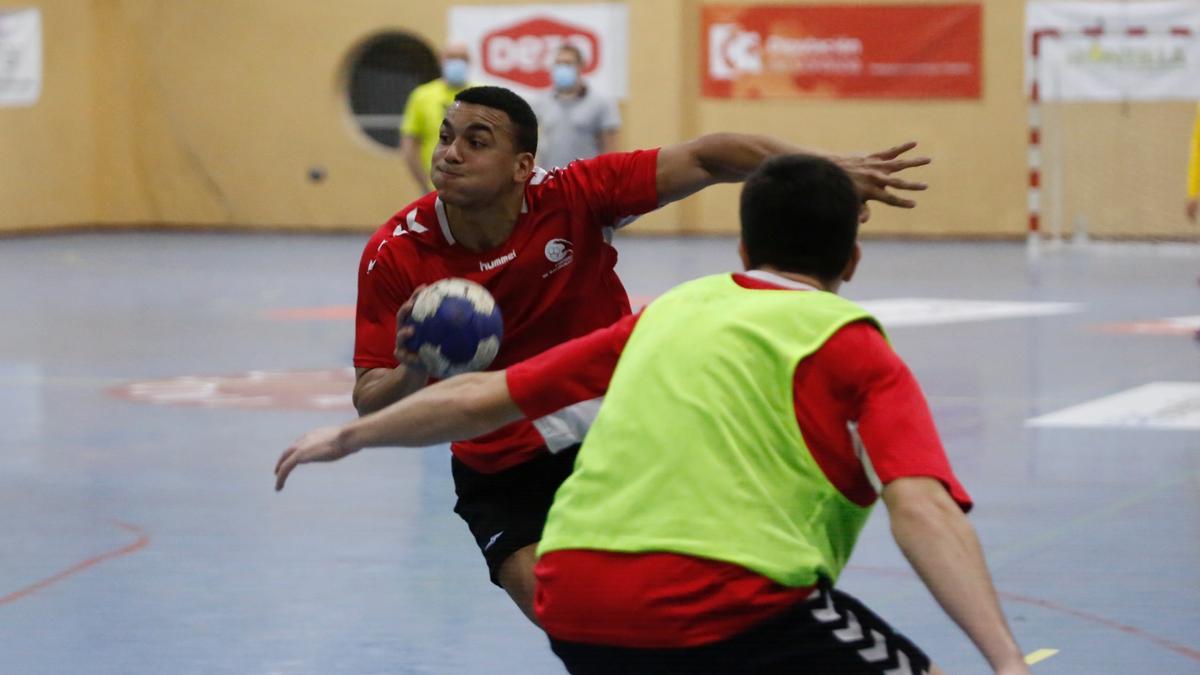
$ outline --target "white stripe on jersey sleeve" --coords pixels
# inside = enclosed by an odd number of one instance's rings
[[[853,422],[847,422],[847,426],[853,445],[855,453],[862,465],[869,482],[877,494],[882,494],[883,485],[871,461],[870,457],[866,448],[857,429],[857,423]]]
[[[603,397],[592,399],[580,402],[559,410],[551,414],[532,421],[533,425],[542,437],[551,453],[556,453],[581,441],[594,421],[599,411]]]
[[[439,196],[435,198],[435,210],[439,225],[446,242],[451,245],[455,245],[456,241],[451,232],[445,212],[444,205]]]

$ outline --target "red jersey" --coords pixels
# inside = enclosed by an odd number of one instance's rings
[[[536,565],[538,584],[535,607],[543,627],[555,638],[577,642],[647,648],[689,647],[731,637],[803,600],[811,589],[784,587],[745,568],[723,562],[664,552],[634,554],[586,550],[565,550],[548,553]],[[970,498],[952,473],[926,403],[914,377],[875,327],[863,321],[843,327],[814,353],[798,363],[793,380],[793,403],[797,421],[810,451],[827,478],[847,499],[864,506],[872,504],[885,484],[900,477],[919,476],[937,478],[964,510],[971,508]],[[630,316],[608,328],[550,350],[539,358],[508,368],[507,381],[513,399],[544,435],[585,434],[638,317]],[[773,274],[753,272],[733,276],[740,286],[774,292],[809,288]],[[855,450],[860,438],[866,452]]]
[[[606,154],[549,172],[537,168],[526,185],[521,213],[508,240],[490,250],[475,252],[456,243],[437,192],[427,194],[393,216],[367,243],[360,263],[354,365],[359,368],[395,368],[398,364],[394,357],[397,311],[417,286],[452,277],[467,278],[488,288],[500,307],[504,322],[504,336],[492,369],[503,369],[556,345],[603,327],[630,313],[628,294],[614,271],[618,253],[606,240],[622,219],[658,208],[656,183],[657,150]],[[544,440],[524,420],[470,441],[452,444],[452,450],[469,468],[491,474],[521,463],[544,451]]]

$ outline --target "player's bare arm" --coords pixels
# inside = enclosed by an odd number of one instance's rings
[[[417,356],[404,346],[414,330],[405,323],[411,313],[416,296],[426,285],[419,285],[401,306],[396,315],[397,329],[394,348],[394,355],[399,365],[394,368],[356,368],[356,380],[352,396],[352,401],[359,415],[366,415],[381,409],[419,390],[428,383],[429,375],[421,365]]]
[[[742,181],[767,158],[783,154],[807,154],[820,156],[835,162],[850,175],[864,198],[903,208],[912,208],[916,203],[890,190],[918,191],[926,189],[926,184],[901,178],[897,174],[909,169],[931,163],[928,157],[904,157],[917,146],[912,142],[867,155],[840,155],[808,150],[769,136],[719,133],[703,136],[680,144],[663,147],[658,154],[656,181],[661,204],[676,201],[713,184]]]
[[[1029,673],[1028,669],[1003,615],[974,529],[942,484],[935,479],[922,477],[904,477],[888,483],[883,490],[883,498],[888,510],[893,536],[908,560],[938,602],[975,644],[997,673]]]
[[[420,447],[479,436],[522,418],[523,414],[510,395],[504,370],[460,375],[428,387],[381,410],[339,427],[324,427],[304,435],[282,454],[275,468],[276,490],[281,490],[292,470],[299,464],[334,461],[367,447],[389,446]]]

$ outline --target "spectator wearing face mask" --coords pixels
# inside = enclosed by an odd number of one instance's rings
[[[545,168],[566,167],[572,160],[589,158],[617,150],[616,138],[621,124],[620,114],[615,101],[590,90],[581,74],[585,66],[582,52],[574,45],[564,44],[557,51],[551,70],[552,87],[535,105],[540,129],[540,150],[537,163]]]
[[[401,128],[401,152],[408,168],[421,193],[431,190],[430,169],[433,153],[438,141],[440,126],[446,112],[459,92],[473,85],[468,82],[470,57],[468,48],[465,44],[453,43],[443,50],[441,63],[442,69],[441,77],[419,86],[412,91],[405,106]]]

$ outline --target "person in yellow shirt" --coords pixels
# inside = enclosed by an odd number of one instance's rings
[[[1186,210],[1187,217],[1192,223],[1196,223],[1200,209],[1200,105],[1198,105],[1190,146]],[[1200,330],[1196,336],[1200,338]]]
[[[470,55],[467,45],[457,43],[446,46],[442,54],[442,77],[416,87],[411,93],[406,103],[401,124],[401,153],[408,168],[419,189],[423,193],[433,189],[429,175],[433,152],[437,144],[440,125],[455,96],[461,91],[473,85],[468,83]]]

